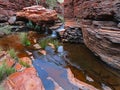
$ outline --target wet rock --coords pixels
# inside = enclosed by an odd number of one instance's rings
[[[35,44],[32,46],[36,49],[41,49],[41,48],[39,44]]]
[[[35,69],[33,68],[29,68],[25,69],[23,72],[19,72],[13,73],[13,74],[9,76],[7,80],[5,80],[4,86],[5,90],[44,90],[44,87],[42,83],[40,78],[37,77],[37,74]]]
[[[113,90],[111,88],[102,83],[102,89],[105,90]]]
[[[51,43],[48,43],[48,44],[51,48],[55,49],[55,45]]]
[[[46,46],[45,49],[45,51],[49,54],[55,54],[55,50],[50,46]]]
[[[63,46],[59,46],[57,52],[59,53],[63,53],[64,51]]]
[[[29,51],[25,51],[30,57],[32,54],[33,53]]]
[[[22,17],[32,21],[36,23],[40,23],[39,24],[43,22],[54,21],[57,19],[57,15],[56,11],[48,9],[45,9],[44,7],[36,5],[36,6],[27,7],[23,8],[24,9],[19,12],[18,11],[16,15],[18,16],[16,17]]]
[[[86,75],[86,80],[88,80],[90,82],[94,82],[94,81],[91,77],[87,76]]]
[[[68,80],[73,84],[76,86],[77,86],[82,90],[99,90],[93,86],[78,80],[78,79],[75,78],[71,70],[68,68],[67,70],[68,76]]]
[[[61,37],[64,43],[65,42],[78,43],[83,43],[83,39],[81,30],[79,29],[81,28],[72,27],[68,27],[70,28],[67,28],[63,34],[63,36]]]
[[[38,52],[43,55],[46,55],[48,53],[44,50],[39,50]]]

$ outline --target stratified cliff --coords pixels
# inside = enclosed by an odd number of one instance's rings
[[[103,61],[112,66],[118,69],[120,69],[120,1],[118,0],[65,0],[64,7],[64,13],[66,18],[75,18],[80,20],[80,23],[82,30],[84,41],[84,42],[88,48],[101,58]]]

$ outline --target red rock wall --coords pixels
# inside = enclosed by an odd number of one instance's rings
[[[80,26],[82,30],[84,42],[87,47],[93,52],[101,58],[101,60],[102,60],[111,66],[120,70],[120,32],[120,0],[65,0],[64,5],[65,18],[76,18],[77,21],[79,17],[80,22]]]
[[[24,7],[33,5],[35,2],[34,0],[0,0],[0,15],[9,16],[13,15],[16,11],[20,10]]]
[[[110,21],[114,19],[117,19],[115,20],[120,21],[120,1],[118,0],[64,0],[64,11],[65,17],[69,18],[72,17],[86,18],[88,19],[103,20],[110,20]]]
[[[73,4],[73,0],[64,0],[64,16],[68,18],[70,18],[74,17],[74,11],[73,8],[74,10]]]

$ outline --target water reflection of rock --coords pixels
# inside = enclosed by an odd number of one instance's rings
[[[54,53],[54,51],[50,52],[48,51],[52,49],[51,48],[47,51],[47,55],[40,56],[37,52],[33,52],[33,57],[34,55],[35,59],[33,62],[33,65],[36,69],[38,73],[38,74],[41,79],[46,90],[55,90],[55,88],[57,88],[55,87],[59,88],[59,90],[79,90],[80,89],[85,90],[83,89],[87,90],[85,89],[94,90],[98,90],[95,87],[90,85],[78,80],[79,79],[76,79],[69,68],[64,68],[68,66],[67,65],[64,58]],[[63,66],[65,67],[61,67],[61,65]]]

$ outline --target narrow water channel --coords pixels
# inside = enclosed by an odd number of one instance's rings
[[[5,49],[13,47],[11,48],[13,48],[19,52],[19,57],[29,56],[25,51],[27,50],[33,52],[33,55],[35,60],[33,61],[33,65],[36,69],[38,73],[38,74],[42,81],[44,86],[45,86],[46,90],[54,90],[54,88],[59,88],[59,90],[79,90],[79,87],[83,88],[83,90],[87,90],[84,86],[80,86],[77,82],[78,81],[83,83],[84,81],[84,84],[88,84],[88,87],[92,88],[96,87],[95,88],[102,90],[120,90],[120,73],[103,63],[100,59],[93,55],[93,53],[87,48],[82,44],[71,44],[67,43],[63,44],[65,50],[67,54],[66,58],[59,57],[59,55],[55,54],[48,53],[45,57],[45,55],[40,55],[34,50],[32,46],[30,47],[23,47],[20,43],[17,34],[11,34],[13,35],[6,36],[2,38],[0,38],[0,46],[5,48]],[[42,36],[41,35],[34,33],[30,33],[30,35],[29,37],[32,43],[33,39],[39,40],[38,39]],[[77,81],[76,81],[72,80],[69,78],[68,73],[70,73],[71,72],[73,74],[75,79],[77,79]],[[90,85],[94,86],[93,87],[89,86]],[[34,44],[33,42],[32,44]],[[94,90],[96,89],[93,89]]]
[[[75,74],[76,78],[80,79],[81,80],[91,84],[101,89],[102,89],[108,86],[113,90],[120,90],[120,71],[116,70],[115,70],[107,65],[103,62],[97,57],[94,55],[93,54],[85,45],[81,44],[64,44],[64,47],[67,52],[68,50],[68,54],[69,60],[68,58],[69,63],[72,63],[70,64],[76,67],[71,67],[74,74]],[[90,77],[95,81],[89,80],[89,79],[88,77]],[[82,71],[82,73],[78,73],[81,71]],[[77,68],[79,69],[76,69]]]

